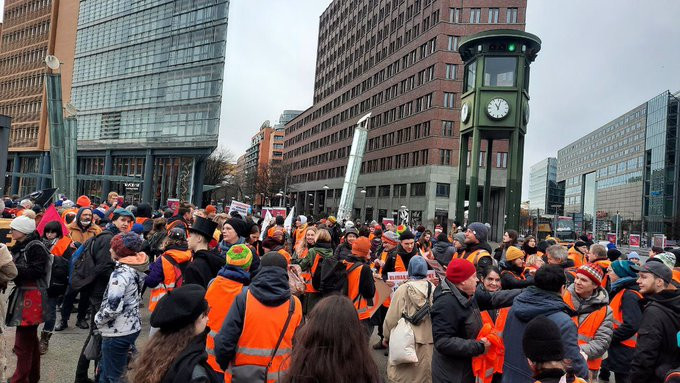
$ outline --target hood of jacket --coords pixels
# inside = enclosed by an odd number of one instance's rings
[[[76,217],[72,223],[74,227],[76,227],[81,230],[79,231],[85,232],[92,228],[94,224],[93,220],[91,220],[90,224],[87,226],[83,226],[80,221],[81,216],[84,211],[86,210],[90,210],[90,211],[94,217],[94,214],[91,208],[87,207],[81,207],[78,211],[76,215]],[[69,229],[70,227],[72,225],[69,225]]]
[[[602,287],[598,287],[589,298],[585,299],[580,298],[575,292],[573,283],[568,287],[568,291],[571,293],[575,311],[577,311],[579,315],[593,312],[609,304],[609,297],[606,291]]]
[[[654,304],[661,308],[665,311],[669,313],[675,319],[676,323],[680,323],[680,289],[676,289],[674,290],[665,290],[657,294],[647,297],[650,304]]]
[[[253,279],[249,288],[254,297],[264,305],[273,307],[278,306],[290,299],[290,289],[287,270],[277,266],[266,266],[260,268],[259,271]]]
[[[621,278],[615,282],[611,283],[611,291],[609,294],[610,300],[613,299],[616,294],[620,291],[624,289],[639,291],[639,287],[637,284],[637,279],[630,277]]]
[[[312,249],[318,254],[320,254],[323,258],[327,258],[331,256],[333,256],[333,250],[329,244],[321,243],[323,244],[318,244],[313,247]],[[322,245],[329,245],[327,246],[320,246]]]
[[[134,256],[130,256],[121,258],[117,261],[121,264],[127,265],[131,267],[137,271],[141,273],[145,273],[149,268],[149,259],[147,255],[143,252],[139,252]]]
[[[493,254],[493,251],[488,243],[489,242],[483,242],[475,244],[470,244],[465,247],[465,250],[468,254],[473,252],[479,249],[486,250],[489,254]]]
[[[444,241],[438,241],[432,246],[432,251],[437,254],[444,254],[447,249],[453,245],[448,242]]]
[[[218,273],[218,275],[223,277],[240,283],[246,285],[250,284],[250,273],[242,269],[242,268],[229,265],[225,265]]]
[[[554,313],[562,311],[571,316],[577,315],[563,300],[559,293],[542,290],[534,286],[530,286],[517,296],[513,302],[512,309],[519,320],[527,322],[539,315],[547,316]]]
[[[211,270],[218,270],[222,268],[225,264],[226,258],[221,256],[215,249],[211,250],[200,250],[196,251],[193,255],[194,259],[200,258],[206,261],[209,265]]]
[[[174,259],[177,263],[181,263],[190,262],[192,259],[192,252],[184,247],[172,247],[167,249],[163,254],[168,256]]]
[[[410,280],[406,283],[405,283],[407,291],[407,297],[412,303],[418,307],[422,307],[427,301],[428,291],[428,285],[432,286],[431,287],[430,294],[430,303],[434,294],[435,286],[434,288],[428,280],[425,279],[421,280]]]

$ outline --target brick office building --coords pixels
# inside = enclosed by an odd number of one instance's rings
[[[8,170],[4,193],[9,194],[27,194],[39,188],[49,185],[50,172],[49,149],[49,136],[44,79],[46,68],[44,59],[48,55],[55,55],[62,63],[59,71],[62,77],[62,99],[65,104],[70,101],[79,0],[5,0],[4,23],[1,34],[0,63],[0,115],[12,116],[12,123],[9,140]]]
[[[431,228],[435,222],[447,225],[455,218],[455,184],[457,179],[460,97],[462,90],[463,64],[457,51],[459,43],[464,36],[491,29],[525,29],[526,0],[487,1],[437,0],[361,0],[349,1],[335,0],[320,17],[314,96],[314,105],[287,124],[284,159],[291,169],[289,192],[297,210],[310,214],[337,211],[355,124],[365,113],[372,112],[367,145],[355,200],[353,217],[367,221],[393,217],[398,209],[405,207],[410,210],[414,224],[422,223]],[[507,160],[507,142],[499,142],[493,147],[492,196],[494,205],[502,204]],[[473,165],[485,166],[487,153],[483,145],[479,163]],[[480,172],[480,186],[484,181],[484,172]]]

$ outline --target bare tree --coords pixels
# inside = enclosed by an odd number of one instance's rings
[[[235,175],[235,170],[236,166],[234,156],[228,149],[222,148],[217,148],[206,161],[206,166],[204,178],[204,185],[218,186],[218,188],[205,193],[203,201],[210,202],[217,193],[218,189],[227,188],[230,186],[235,185],[237,178]]]

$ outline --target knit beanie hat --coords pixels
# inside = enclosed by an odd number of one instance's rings
[[[86,195],[82,195],[77,199],[76,204],[80,207],[90,207],[91,205],[91,201]]]
[[[612,262],[619,259],[621,257],[622,253],[617,249],[609,249],[607,252],[607,258]]]
[[[360,258],[364,258],[368,259],[370,257],[371,245],[370,240],[366,237],[359,237],[352,245],[351,253],[356,256]]]
[[[408,264],[408,276],[413,279],[419,280],[427,277],[428,265],[424,258],[418,255],[419,256],[413,256],[410,260]]]
[[[487,226],[482,223],[478,222],[474,222],[469,225],[468,226],[468,230],[471,230],[476,238],[479,242],[485,242],[487,239],[488,234],[488,230]]]
[[[506,260],[509,261],[513,261],[517,259],[525,257],[523,251],[515,246],[510,246],[506,251]]]
[[[398,245],[399,243],[399,238],[397,234],[391,231],[386,231],[382,236],[383,241],[393,245]]]
[[[636,278],[637,276],[636,272],[631,269],[631,262],[626,260],[618,260],[611,263],[611,268],[618,277],[623,278],[627,277]]]
[[[266,237],[262,242],[262,247],[266,248],[271,250],[272,249],[279,247],[281,245],[279,241],[273,237]]]
[[[33,233],[36,229],[36,225],[35,220],[26,216],[22,215],[13,219],[10,224],[10,229],[18,231],[26,235]]]
[[[412,239],[415,239],[415,236],[410,230],[406,229],[406,230],[400,233],[399,236],[400,241]]]
[[[462,244],[464,244],[465,240],[465,234],[463,233],[457,233],[453,235],[453,240],[457,241]]]
[[[408,228],[407,226],[402,224],[402,225],[397,226],[396,230],[396,234],[400,236],[401,236],[401,234],[408,230]]]
[[[437,236],[436,238],[438,242],[448,242],[448,238],[446,234],[442,232],[440,232]]]
[[[206,291],[202,286],[195,284],[187,284],[167,292],[159,301],[151,316],[150,321],[151,326],[159,328],[161,332],[168,333],[175,332],[195,322],[202,313],[206,312],[208,308],[208,302],[204,299]]]
[[[136,223],[132,225],[131,231],[139,235],[142,235],[144,231],[144,227],[142,224]]]
[[[675,254],[669,252],[665,252],[660,254],[656,254],[653,258],[659,260],[672,270],[675,266],[676,258]]]
[[[133,256],[140,252],[142,248],[143,242],[142,238],[137,234],[133,232],[129,232],[127,233],[120,233],[113,237],[110,245],[118,257],[122,257]]]
[[[450,261],[446,271],[446,278],[451,282],[455,284],[461,283],[469,278],[476,273],[476,268],[469,260],[457,258]]]
[[[330,216],[329,215],[328,220],[331,224],[335,224],[337,221],[337,220],[334,216]]]
[[[217,211],[216,207],[212,205],[208,205],[207,207],[206,205],[205,212],[208,214],[212,214],[217,212]]]
[[[541,362],[560,361],[564,359],[564,348],[560,334],[560,328],[551,320],[542,315],[539,315],[528,322],[523,336],[522,343],[523,350],[527,358],[534,362]]]
[[[351,234],[356,235],[354,236],[359,237],[359,234],[357,230],[353,227],[348,227],[350,228],[346,228],[346,229],[343,236],[346,237]]]
[[[248,271],[251,265],[253,258],[252,252],[249,247],[243,244],[232,245],[226,255],[226,264],[232,266],[239,267],[246,271]]]
[[[303,215],[299,215],[298,217],[298,221],[299,220],[301,224],[303,224],[307,223],[307,217]]]
[[[632,251],[627,255],[627,259],[640,259],[640,257],[638,253],[634,251]]]
[[[577,274],[581,274],[585,276],[598,286],[601,285],[602,281],[604,277],[602,270],[598,265],[592,263],[588,263],[578,268],[576,272]]]
[[[279,267],[285,270],[289,269],[288,268],[288,263],[284,256],[276,252],[268,252],[261,258],[260,267],[274,266]]]

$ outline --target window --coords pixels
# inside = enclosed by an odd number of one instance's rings
[[[390,193],[391,187],[390,185],[381,185],[380,187],[379,185],[378,196],[381,197],[390,197]]]
[[[486,152],[484,151],[480,151],[479,160],[479,167],[485,167]]]
[[[446,48],[450,51],[457,51],[458,49],[458,36],[448,36],[448,48]]]
[[[460,8],[450,8],[449,11],[450,11],[449,16],[449,22],[452,23],[459,23],[460,17]]]
[[[508,24],[512,24],[517,23],[517,19],[518,9],[516,8],[507,8],[506,17],[506,21]]]
[[[456,64],[446,64],[446,79],[453,80],[457,79],[456,78]]]
[[[442,136],[453,136],[453,128],[454,124],[453,121],[442,121]]]
[[[407,186],[406,184],[395,184],[394,187],[393,197],[404,197],[406,196],[406,192]]]
[[[470,21],[469,21],[471,24],[476,23],[480,23],[481,13],[481,8],[471,8],[470,11]]]
[[[453,109],[455,105],[455,93],[445,92],[444,95],[444,107],[449,109]]]
[[[426,194],[426,183],[422,182],[424,183],[413,183],[411,184],[410,195],[412,197],[424,197]]]
[[[498,152],[496,158],[496,167],[499,168],[507,168],[507,157],[508,153],[506,152]]]
[[[476,61],[473,61],[466,66],[465,75],[465,92],[472,90],[475,86],[476,76]]]
[[[451,155],[452,150],[448,149],[440,149],[440,164],[443,165],[450,165]]]
[[[449,197],[450,193],[450,184],[444,183],[437,183],[436,186],[436,197]]]
[[[498,23],[499,19],[499,8],[489,8],[488,18],[488,22],[489,24],[494,23]]]
[[[515,85],[515,75],[517,63],[517,57],[485,57],[484,76],[484,86],[511,87]]]
[[[375,186],[365,187],[366,192],[365,195],[367,197],[375,197],[376,195],[376,188]]]

